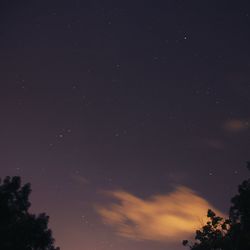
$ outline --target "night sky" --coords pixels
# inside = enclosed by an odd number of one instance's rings
[[[246,177],[245,162],[250,156],[250,1],[187,1],[181,0],[149,1],[108,1],[94,0],[90,1],[76,0],[13,1],[1,0],[0,8],[0,176],[20,175],[24,181],[32,184],[32,212],[47,212],[50,216],[50,224],[58,245],[64,250],[176,250],[185,249],[181,244],[182,240],[190,237],[206,214],[206,209],[212,207],[220,214],[227,214],[231,197],[237,192],[237,185]]]

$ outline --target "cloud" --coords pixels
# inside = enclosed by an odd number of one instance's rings
[[[89,184],[89,180],[85,178],[85,177],[78,174],[72,174],[71,173],[70,178],[77,183],[82,184],[86,184],[84,185]]]
[[[233,120],[229,120],[225,122],[223,128],[224,126],[224,129],[230,132],[237,132],[245,130],[248,128],[249,128],[249,122],[245,120],[235,119],[231,119]]]
[[[208,139],[206,140],[205,141],[205,142],[207,145],[208,146],[211,148],[215,149],[216,150],[221,150],[225,148],[225,144],[222,140],[216,139]]]
[[[102,218],[105,224],[111,225],[119,235],[136,240],[147,240],[158,241],[179,242],[184,239],[189,238],[194,235],[195,230],[199,228],[207,221],[206,214],[209,207],[219,215],[224,216],[208,202],[190,189],[183,186],[179,186],[171,193],[164,195],[156,195],[144,200],[124,191],[117,191],[105,192],[117,201],[116,203],[109,204],[109,206],[101,206],[97,207],[97,211]]]

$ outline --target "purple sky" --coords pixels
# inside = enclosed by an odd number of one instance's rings
[[[245,161],[249,159],[250,89],[250,31],[250,4],[246,1],[241,2],[229,1],[136,1],[132,4],[121,1],[87,1],[73,0],[17,1],[0,2],[0,112],[1,116],[0,165],[1,177],[8,175],[20,175],[24,181],[32,184],[32,211],[50,214],[50,224],[58,245],[64,250],[144,250],[183,249],[181,242],[185,234],[174,227],[175,221],[171,224],[169,215],[187,205],[192,207],[188,210],[200,211],[202,204],[211,206],[226,214],[232,197],[236,192],[237,186],[246,175]],[[192,214],[182,216],[183,222]],[[183,204],[183,193],[187,199]]]

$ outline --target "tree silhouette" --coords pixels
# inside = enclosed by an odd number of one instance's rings
[[[7,177],[2,181],[0,181],[0,249],[3,250],[60,250],[59,248],[55,248],[51,230],[48,227],[49,217],[44,213],[37,215],[29,213],[30,202],[29,201],[29,196],[31,192],[30,184],[21,185],[21,177]]]
[[[188,246],[192,250],[250,250],[250,178],[241,183],[238,188],[238,194],[234,196],[231,200],[232,204],[229,211],[229,219],[224,219],[217,216],[213,211],[209,209],[207,214],[208,222],[201,229],[196,231],[195,242],[193,243],[186,240],[182,241],[184,246]],[[250,162],[247,162],[247,167],[250,171]]]

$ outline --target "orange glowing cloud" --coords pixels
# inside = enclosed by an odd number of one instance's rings
[[[104,222],[112,226],[119,235],[137,240],[144,240],[163,241],[174,242],[189,238],[194,234],[195,230],[201,227],[207,220],[207,211],[209,207],[218,214],[222,216],[222,213],[217,210],[208,202],[190,189],[182,186],[176,188],[176,190],[166,195],[157,195],[145,200],[137,197],[127,192],[121,191],[106,192],[118,202],[113,203],[106,207],[103,206],[97,207],[97,211],[101,216]]]

